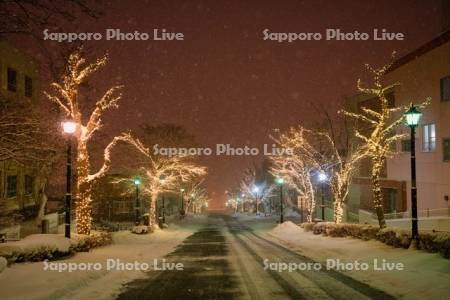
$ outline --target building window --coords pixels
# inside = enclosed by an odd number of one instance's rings
[[[431,152],[435,151],[436,147],[436,139],[435,124],[428,124],[423,126],[423,146],[422,148],[424,152]]]
[[[13,69],[8,67],[7,70],[7,88],[9,91],[16,92],[17,88],[17,74],[16,70]]]
[[[24,81],[25,92],[24,92],[26,97],[32,97],[33,90],[32,79],[31,77],[27,76],[25,76]]]
[[[11,175],[13,176],[7,176],[7,198],[14,197],[17,195],[17,176],[15,175]]]
[[[29,175],[25,175],[25,194],[27,195],[31,195],[33,192],[33,187],[34,179],[33,177]]]
[[[445,77],[440,80],[441,96],[441,101],[450,101],[450,76],[446,76],[448,77]]]
[[[443,139],[443,160],[446,162],[450,162],[450,138],[447,138]]]
[[[404,152],[411,152],[411,140],[409,139],[404,139],[406,140],[401,140],[401,151]]]

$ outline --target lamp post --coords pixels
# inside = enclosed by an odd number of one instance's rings
[[[418,228],[417,205],[417,196],[416,173],[416,168],[415,145],[415,130],[418,125],[421,118],[422,114],[412,103],[410,109],[404,114],[406,119],[406,123],[409,128],[410,126],[410,136],[411,159],[411,208],[412,230],[412,238],[410,248],[417,248],[419,240]]]
[[[180,213],[183,218],[184,215],[184,203],[183,194],[185,190],[186,189],[182,188],[180,190],[181,204],[181,208]]]
[[[325,188],[325,182],[328,178],[327,174],[323,172],[320,172],[318,176],[318,179],[321,184],[321,217],[324,222],[325,220],[325,201],[324,197],[325,191],[324,186]]]
[[[162,223],[165,224],[165,201],[164,192],[162,195]],[[165,178],[164,176],[160,176],[159,180],[162,187],[165,183]]]
[[[256,215],[259,215],[258,204],[258,198],[259,188],[258,186],[254,186],[252,192],[253,190],[254,196],[255,194],[256,208]]]
[[[67,152],[66,175],[66,184],[65,207],[65,237],[70,239],[71,235],[71,210],[72,194],[71,190],[72,172],[72,137],[76,130],[77,126],[76,122],[70,121],[66,121],[62,123],[63,130],[67,135]]]
[[[135,178],[134,180],[135,190],[135,224],[138,225],[139,225],[140,221],[140,211],[139,192],[139,186],[141,183],[140,179],[139,178]]]
[[[284,179],[279,177],[277,179],[276,177],[276,182],[279,186],[280,190],[280,223],[282,223],[284,222],[283,201],[283,189]]]

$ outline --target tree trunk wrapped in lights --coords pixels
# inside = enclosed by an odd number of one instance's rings
[[[103,166],[95,173],[91,175],[91,170],[90,157],[88,149],[88,143],[91,139],[94,133],[100,129],[102,125],[101,118],[106,110],[118,107],[117,103],[121,96],[119,92],[122,86],[115,86],[109,89],[97,102],[94,109],[88,118],[84,117],[78,96],[80,85],[86,81],[87,77],[106,64],[107,60],[106,56],[91,64],[87,64],[81,53],[81,48],[69,56],[67,68],[61,83],[53,83],[52,86],[56,92],[54,95],[45,94],[60,107],[67,117],[77,124],[77,129],[73,135],[77,143],[76,162],[76,224],[77,232],[81,234],[90,234],[92,215],[91,191],[93,182],[105,174],[109,169],[111,165],[111,152],[114,146],[119,142],[132,142],[132,137],[128,134],[122,134],[113,138],[104,150],[103,157]],[[88,122],[84,123],[87,118]]]
[[[379,112],[366,107],[361,107],[361,113],[342,111],[345,115],[363,123],[366,129],[362,132],[357,127],[354,132],[355,136],[363,142],[363,147],[372,164],[372,168],[371,177],[373,193],[373,203],[377,216],[380,228],[386,227],[384,215],[383,194],[380,180],[383,168],[387,158],[394,155],[396,151],[392,151],[392,146],[399,140],[407,136],[406,135],[397,133],[396,129],[404,120],[403,112],[407,110],[408,106],[394,107],[390,107],[387,93],[391,92],[398,83],[396,83],[384,86],[382,81],[384,76],[391,66],[392,62],[376,70],[366,64],[367,70],[373,74],[373,87],[369,88],[362,87],[361,80],[358,80],[357,85],[359,91],[365,94],[374,96],[378,100],[379,108]],[[428,98],[427,101],[421,104],[422,107],[427,105],[430,101]]]

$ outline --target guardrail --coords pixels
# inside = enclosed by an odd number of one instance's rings
[[[431,209],[419,210],[418,213],[418,217],[421,218],[442,217],[450,217],[450,207],[446,208]],[[393,213],[389,213],[384,215],[385,219],[396,219],[407,218],[411,218],[411,211],[407,211],[405,212]],[[372,215],[375,219],[377,217],[376,216],[373,212]]]

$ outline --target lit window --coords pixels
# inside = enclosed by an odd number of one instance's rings
[[[445,77],[440,80],[441,96],[441,101],[450,101],[450,76],[446,76],[448,77]]]
[[[431,152],[435,151],[436,147],[436,139],[435,124],[428,124],[423,126],[423,146],[422,148],[424,152]]]

